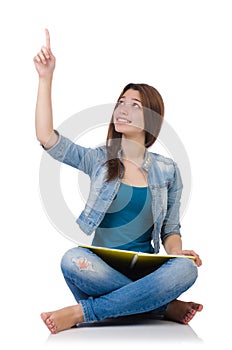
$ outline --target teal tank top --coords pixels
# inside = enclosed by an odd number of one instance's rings
[[[136,187],[121,183],[119,190],[117,194],[105,215],[102,221],[96,230],[92,245],[97,246],[119,249],[137,251],[148,253],[155,253],[151,243],[152,238],[151,235],[153,228],[152,205],[152,199],[149,187]]]

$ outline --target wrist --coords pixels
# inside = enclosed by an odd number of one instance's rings
[[[173,255],[182,255],[182,247],[177,245],[177,246],[170,247],[167,249],[166,250],[168,254]]]
[[[53,79],[53,73],[45,76],[39,76],[39,81],[40,83],[51,84]]]
[[[182,250],[174,249],[172,251],[171,249],[168,253],[168,254],[173,255],[182,255]]]
[[[182,242],[181,238],[179,234],[171,234],[165,239],[164,243],[164,247],[167,253],[167,254],[174,255],[181,255],[182,253]]]

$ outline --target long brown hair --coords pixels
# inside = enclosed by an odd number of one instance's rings
[[[126,91],[130,89],[138,91],[140,94],[144,115],[145,146],[147,148],[151,146],[155,142],[157,138],[161,128],[164,115],[164,105],[163,100],[159,92],[153,87],[147,84],[138,84],[130,83],[124,87],[118,99],[113,112],[109,126],[108,131],[106,143],[107,151],[107,156],[108,176],[106,181],[109,182],[119,177],[120,177],[122,168],[121,163],[118,157],[118,152],[121,146],[122,133],[116,131],[114,124],[114,112],[118,105],[119,101]]]

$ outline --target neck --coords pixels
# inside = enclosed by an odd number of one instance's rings
[[[139,165],[141,165],[144,159],[145,153],[144,138],[136,138],[138,139],[133,138],[133,139],[126,137],[123,134],[122,139],[122,143],[121,143],[123,155],[123,159],[126,160],[132,161]]]

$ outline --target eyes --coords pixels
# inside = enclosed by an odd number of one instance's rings
[[[117,104],[117,106],[124,106],[128,105],[132,107],[134,109],[142,110],[142,106],[136,102],[128,103],[127,104],[125,100],[119,100]]]

